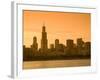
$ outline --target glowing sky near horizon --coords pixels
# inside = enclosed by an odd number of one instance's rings
[[[91,15],[88,13],[83,13],[67,12],[58,12],[42,11],[38,11],[24,10],[23,13],[23,22],[24,36],[23,34],[24,38],[23,37],[24,41],[24,45],[27,47],[30,47],[31,43],[32,45],[33,36],[36,36],[37,37],[37,41],[40,48],[41,41],[41,37],[42,27],[44,23],[45,23],[47,35],[48,41],[48,46],[53,43],[54,44],[55,39],[59,39],[60,43],[66,44],[66,40],[69,39],[73,39],[75,44],[77,38],[83,38],[84,41],[91,41]]]

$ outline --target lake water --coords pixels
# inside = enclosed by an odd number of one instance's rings
[[[62,67],[73,67],[77,66],[75,67],[84,66],[90,66],[91,64],[91,60],[89,59],[82,59],[78,60],[57,60],[43,61],[24,61],[23,64],[23,69],[28,69],[41,68],[49,68]]]

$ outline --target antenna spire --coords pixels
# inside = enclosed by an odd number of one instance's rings
[[[45,20],[43,23],[43,26],[45,26]]]

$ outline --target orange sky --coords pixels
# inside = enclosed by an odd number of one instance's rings
[[[54,43],[55,39],[59,39],[61,44],[62,43],[65,44],[67,39],[73,39],[76,44],[76,39],[79,38],[83,38],[84,41],[90,41],[91,37],[91,33],[90,30],[91,32],[90,25],[91,27],[90,19],[91,17],[89,13],[81,13],[65,12],[54,12],[38,11],[34,11],[24,10],[23,13],[23,17],[24,25],[23,23],[24,29],[24,46],[25,44],[28,48],[32,44],[32,40],[33,36],[36,36],[37,38],[39,47],[40,47],[41,39],[41,34],[43,23],[45,23],[47,34],[48,40],[48,44]]]

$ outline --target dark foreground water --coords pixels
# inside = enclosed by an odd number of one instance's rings
[[[90,66],[91,64],[91,60],[89,59],[81,59],[77,60],[57,60],[43,61],[24,61],[23,64],[23,69],[28,69],[41,68],[49,68],[62,67],[72,67],[85,66]]]

